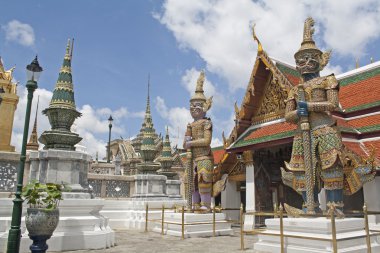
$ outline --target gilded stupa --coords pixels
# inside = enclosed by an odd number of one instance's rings
[[[76,150],[74,146],[82,140],[82,139],[78,134],[71,132],[71,128],[76,118],[80,117],[81,113],[76,110],[71,69],[71,64],[73,49],[73,44],[70,45],[70,39],[67,45],[66,52],[56,85],[53,94],[49,107],[42,112],[44,114],[48,116],[51,129],[43,132],[39,139],[39,141],[45,145],[44,149]]]
[[[13,75],[14,67],[8,70],[5,70],[3,64],[1,57],[0,58],[0,96],[1,100],[0,109],[0,151],[13,152],[15,151],[15,147],[11,145],[11,140],[15,110],[16,110],[19,99],[17,92],[17,84],[13,80]]]

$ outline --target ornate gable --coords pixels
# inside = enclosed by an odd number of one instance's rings
[[[287,97],[287,91],[281,87],[277,81],[271,77],[265,88],[265,92],[262,98],[262,101],[256,114],[252,118],[252,124],[258,124],[277,119],[282,118],[284,114],[285,110],[285,101]]]

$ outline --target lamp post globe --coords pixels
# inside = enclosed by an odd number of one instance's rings
[[[109,118],[108,117],[109,127],[109,136],[108,143],[107,158],[107,163],[110,163],[110,149],[111,133],[113,119],[111,114]]]
[[[8,239],[7,249],[7,253],[18,253],[20,248],[21,233],[20,224],[21,226],[22,206],[23,200],[21,196],[23,184],[24,169],[26,157],[26,148],[29,129],[30,118],[32,101],[34,91],[38,88],[37,82],[43,69],[39,64],[36,56],[32,63],[26,66],[27,72],[27,79],[26,87],[28,92],[27,99],[27,105],[26,110],[24,127],[23,134],[22,145],[19,165],[17,173],[17,182],[15,196],[12,213],[11,229],[9,230]]]

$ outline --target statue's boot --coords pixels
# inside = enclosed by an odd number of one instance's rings
[[[333,207],[335,215],[339,218],[343,218],[344,217],[343,208],[344,205],[343,200],[343,189],[338,189],[334,190],[326,190],[326,194],[327,210],[328,214],[331,215],[331,208]]]
[[[197,190],[193,192],[192,195],[192,199],[193,209],[196,210],[200,208],[200,206],[201,198],[198,190]]]
[[[283,167],[280,167],[282,178],[283,183],[288,186],[292,188],[293,188],[293,183],[295,179],[294,174],[291,172],[286,171]],[[298,189],[293,189],[296,190]]]
[[[211,201],[211,193],[201,193],[200,195],[201,201],[201,205],[200,209],[205,212],[206,212],[210,211]]]

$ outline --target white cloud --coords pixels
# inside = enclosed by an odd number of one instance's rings
[[[350,0],[344,2],[324,0],[320,1],[274,0],[263,1],[239,0],[232,1],[226,0],[199,0],[187,1],[165,0],[162,13],[153,15],[173,33],[181,48],[194,50],[205,62],[209,71],[226,79],[229,83],[229,87],[232,91],[238,88],[245,88],[247,84],[255,57],[256,44],[252,39],[250,26],[256,22],[256,32],[268,54],[286,62],[294,62],[293,56],[300,46],[305,18],[310,15],[316,19],[316,33],[314,37],[321,48],[331,48],[339,55],[353,57],[363,56],[367,53],[365,49],[370,41],[379,38],[380,32],[380,14],[380,2],[376,0],[366,0],[362,1]],[[339,70],[339,66],[334,66],[333,70]]]
[[[223,142],[218,138],[212,138],[211,145],[211,147],[215,147],[222,146],[223,144]]]
[[[95,109],[89,105],[83,105],[82,108],[78,109],[83,115],[75,121],[72,129],[79,134],[83,139],[80,144],[86,147],[88,153],[95,157],[96,152],[99,152],[99,157],[101,158],[105,156],[106,150],[106,141],[102,139],[102,135],[108,133],[108,118],[111,113],[115,121],[112,129],[112,133],[117,134],[125,134],[125,129],[122,123],[122,120],[128,117],[143,117],[143,112],[129,112],[127,108],[123,107],[112,111],[110,108],[103,108]],[[48,108],[52,96],[52,92],[44,89],[37,89],[34,94],[34,100],[33,98],[29,135],[31,133],[34,121],[37,102],[37,98],[39,95],[38,122],[38,136],[40,136],[43,131],[51,129],[48,119],[45,115],[42,115],[42,110]],[[25,87],[18,87],[18,94],[20,97],[14,119],[14,122],[12,138],[12,143],[16,148],[16,150],[21,151],[22,135],[24,126],[27,97],[27,91]],[[40,148],[44,147],[41,143]]]
[[[213,104],[212,108],[217,107],[226,107],[231,106],[229,105],[233,103],[227,103],[228,98],[218,91],[216,86],[208,80],[207,76],[206,74],[204,85],[204,91],[205,95],[207,98],[211,96],[213,96]],[[195,90],[197,81],[200,74],[200,71],[196,70],[195,68],[191,68],[191,69],[186,70],[185,73],[182,78],[182,84],[186,89],[189,93],[189,98],[194,95]]]
[[[13,20],[2,26],[2,30],[6,31],[5,32],[5,37],[7,41],[14,42],[27,47],[34,46],[35,40],[35,36],[33,27],[29,24],[23,23],[17,20]]]
[[[169,130],[171,141],[172,146],[178,145],[181,149],[187,124],[192,122],[193,120],[191,116],[188,108],[178,107],[168,108],[166,104],[164,99],[159,96],[157,96],[155,100],[155,107],[160,116],[165,119],[169,122]]]
[[[168,108],[163,98],[157,96],[155,100],[155,107],[160,116],[168,121],[169,126],[169,130],[172,146],[179,145],[177,146],[182,148],[183,142],[187,124],[193,122],[193,120],[191,116],[188,108],[180,107],[176,107]],[[209,115],[212,120],[213,124],[213,136],[211,144],[212,147],[222,145],[221,136],[222,130],[227,131],[227,136],[232,129],[234,123],[232,114],[227,120],[223,120],[219,119],[211,113]]]

